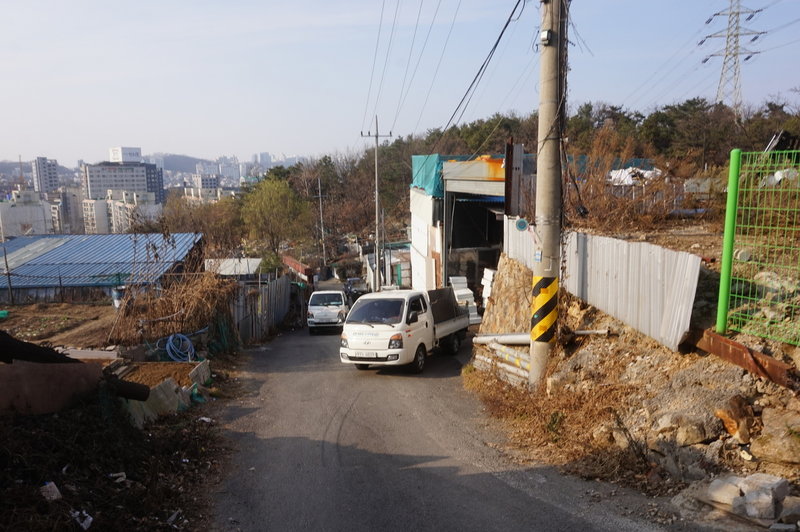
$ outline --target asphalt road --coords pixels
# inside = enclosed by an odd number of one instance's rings
[[[654,530],[653,525],[621,514],[640,514],[646,503],[644,497],[620,495],[609,486],[562,476],[550,468],[514,465],[500,450],[504,439],[483,413],[480,403],[461,387],[460,368],[469,358],[470,345],[465,344],[457,357],[434,355],[421,375],[413,375],[398,368],[361,371],[338,362],[338,334],[311,336],[304,330],[282,335],[263,347],[251,351],[243,383],[249,394],[225,407],[222,421],[234,448],[230,472],[215,495],[216,530],[437,530],[505,530]]]

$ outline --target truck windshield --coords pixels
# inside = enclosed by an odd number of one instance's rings
[[[376,323],[395,324],[400,323],[403,315],[404,303],[404,299],[374,299],[368,300],[360,299],[355,304],[347,318],[346,323]]]
[[[309,306],[330,306],[328,305],[340,306],[343,304],[343,300],[341,294],[332,293],[328,294],[320,293],[312,294],[312,295],[309,301]]]

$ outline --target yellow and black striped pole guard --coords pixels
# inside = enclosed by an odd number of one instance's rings
[[[558,277],[542,277],[534,276],[532,286],[531,323],[531,340],[534,342],[545,342],[550,343],[555,341],[555,335],[557,323],[558,283]]]

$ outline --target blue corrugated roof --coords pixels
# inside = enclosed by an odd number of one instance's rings
[[[155,282],[177,262],[182,261],[203,235],[194,233],[178,233],[165,237],[159,234],[50,235],[17,238],[3,245],[6,249],[6,253],[20,255],[26,252],[25,248],[43,238],[58,238],[64,240],[62,244],[39,255],[33,254],[31,259],[11,268],[11,283],[16,288],[71,286],[109,286],[127,283],[144,283]],[[1,263],[3,274],[0,278],[0,289],[8,287],[8,281]]]

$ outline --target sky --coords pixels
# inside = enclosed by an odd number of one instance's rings
[[[358,153],[374,143],[375,119],[380,133],[403,137],[446,125],[499,35],[517,0],[310,0],[299,2],[267,0],[121,0],[1,0],[0,64],[5,73],[0,89],[0,161],[47,156],[66,166],[106,159],[110,146],[139,146],[145,154],[164,152],[210,158],[231,154],[248,161],[257,152],[311,156]],[[723,37],[697,44],[704,36],[725,31],[728,18],[712,14],[728,9],[729,0],[574,0],[570,7],[568,98],[570,111],[587,102],[603,102],[645,112],[698,95],[714,100],[722,64]],[[742,7],[760,11],[742,26],[760,34],[754,43],[744,37],[743,46],[757,53],[741,65],[741,81],[744,104],[756,107],[769,99],[800,103],[797,57],[800,50],[800,0],[742,0]],[[522,0],[493,57],[458,124],[510,111],[524,116],[538,108],[539,61],[535,38],[540,21],[539,0]]]

